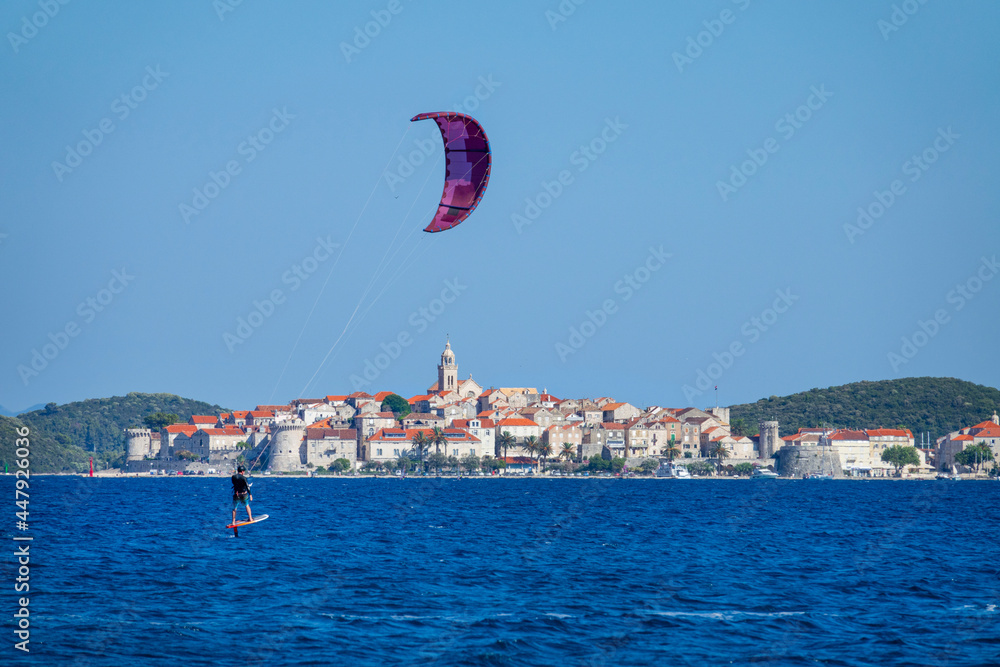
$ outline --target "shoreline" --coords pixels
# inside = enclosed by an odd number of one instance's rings
[[[529,479],[559,481],[590,481],[594,480],[623,481],[683,481],[668,477],[644,476],[625,477],[611,476],[539,475],[428,475],[410,475],[403,477],[396,475],[296,475],[292,474],[278,475],[257,474],[257,478],[282,479],[318,479],[353,480],[394,480],[398,481],[446,479],[453,480],[476,480],[505,479],[522,480]],[[956,480],[940,479],[932,475],[897,477],[845,477],[828,480],[811,480],[798,477],[779,477],[774,479],[785,481],[810,481],[814,482],[847,481],[869,482],[874,481],[899,482],[916,481],[998,481],[996,477],[969,475],[960,475]],[[195,475],[152,475],[141,473],[115,473],[107,471],[94,472],[93,478],[112,479],[170,479],[207,478],[229,480],[231,474]],[[756,480],[748,476],[695,476],[686,479],[705,481],[734,481],[747,480],[765,482],[770,480]],[[53,472],[55,473],[36,473],[32,476],[47,476],[90,477],[88,473]],[[0,473],[0,476],[13,476],[14,472]]]

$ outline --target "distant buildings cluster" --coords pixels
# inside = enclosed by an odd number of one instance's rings
[[[548,445],[548,459],[623,458],[629,466],[650,458],[713,459],[722,447],[728,463],[749,462],[766,465],[784,446],[809,445],[827,446],[838,453],[841,470],[850,475],[883,476],[893,468],[881,460],[881,452],[893,445],[915,445],[910,430],[885,429],[855,430],[802,429],[796,434],[779,439],[777,421],[761,422],[759,435],[748,436],[732,432],[728,408],[689,408],[639,407],[607,397],[592,399],[561,399],[532,387],[484,388],[471,377],[459,381],[457,363],[449,341],[441,355],[437,381],[424,393],[408,398],[411,412],[400,420],[381,406],[392,392],[358,393],[294,400],[284,405],[257,405],[254,410],[192,416],[187,423],[168,426],[157,432],[147,429],[127,429],[127,472],[191,468],[230,470],[241,455],[257,469],[287,472],[330,466],[343,459],[351,469],[367,462],[384,463],[404,457],[418,458],[414,440],[444,434],[429,451],[441,450],[449,457],[501,458],[511,472],[531,469],[532,444]],[[994,419],[939,439],[937,450],[919,449],[922,466],[933,466],[936,458],[948,466],[963,443],[983,439],[1000,448],[1000,427]]]

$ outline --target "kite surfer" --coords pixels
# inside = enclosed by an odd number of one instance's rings
[[[246,508],[249,521],[253,521],[252,513],[250,507],[250,502],[253,498],[250,492],[250,486],[246,478],[243,474],[246,469],[240,464],[237,469],[237,473],[232,476],[233,494],[232,519],[232,523],[236,524],[236,516],[237,508],[241,505]]]

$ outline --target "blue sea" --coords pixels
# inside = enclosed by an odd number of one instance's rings
[[[0,664],[67,665],[771,665],[1000,665],[1000,484],[994,482],[570,479],[298,479],[257,476],[252,509],[271,518],[241,530],[239,539],[225,529],[232,508],[228,478],[31,478],[31,653],[17,652],[9,613]],[[15,611],[13,547],[3,563],[5,609]],[[9,546],[15,533],[13,506],[2,530]],[[13,498],[13,477],[2,482]]]

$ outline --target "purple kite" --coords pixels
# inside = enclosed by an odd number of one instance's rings
[[[418,114],[411,121],[434,119],[440,129],[444,143],[446,164],[444,189],[436,215],[424,231],[439,232],[455,227],[466,219],[480,202],[489,181],[491,166],[491,153],[488,139],[481,125],[472,117],[459,113],[444,112]]]

